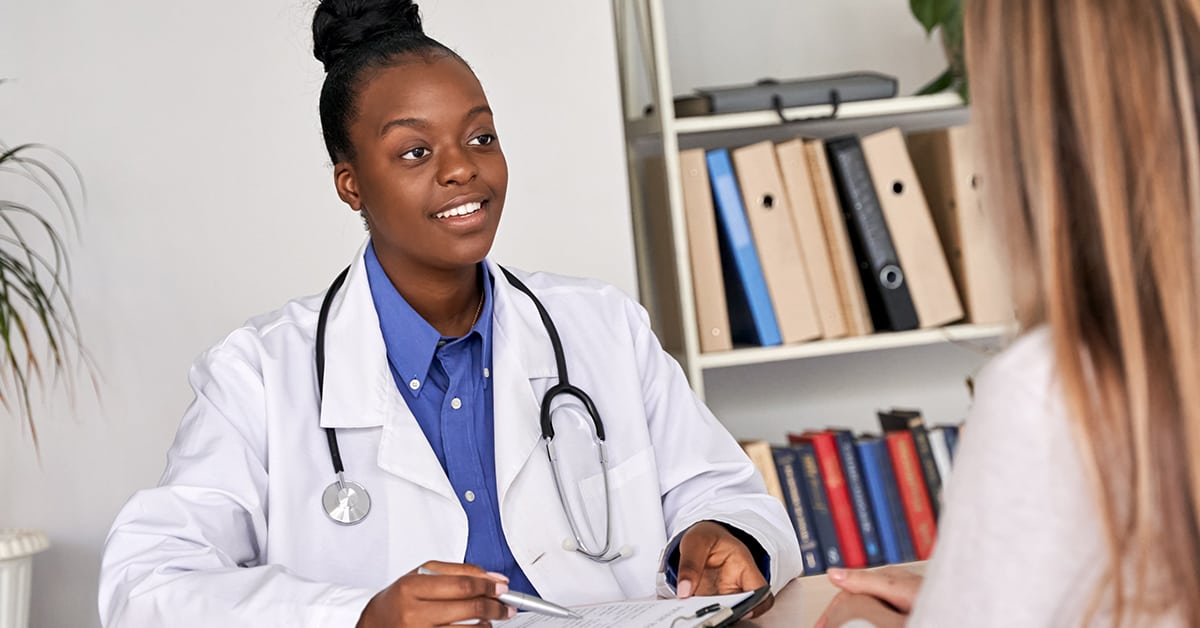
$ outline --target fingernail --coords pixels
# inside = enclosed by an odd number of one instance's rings
[[[512,607],[508,607],[508,611],[507,618],[510,619],[516,616],[517,612],[517,610],[516,609]]]
[[[844,581],[848,575],[846,571],[842,569],[838,568],[831,568],[827,570],[827,574],[830,579],[837,582]]]
[[[495,590],[495,595],[498,596],[503,594],[509,591],[509,586],[504,583],[497,583]]]
[[[503,574],[495,572],[486,572],[485,576],[486,575],[490,578],[499,582],[503,582],[505,583],[509,582],[509,578]]]
[[[693,589],[693,584],[688,580],[682,580],[678,582],[677,589],[677,598],[689,598]]]

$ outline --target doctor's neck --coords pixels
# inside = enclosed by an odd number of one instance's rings
[[[484,305],[484,289],[481,262],[470,267],[435,273],[428,272],[405,272],[390,268],[381,258],[381,264],[391,283],[410,306],[444,337],[459,337],[469,332],[478,320]]]

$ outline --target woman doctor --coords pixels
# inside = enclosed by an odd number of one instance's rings
[[[776,591],[801,571],[796,537],[781,505],[769,495],[739,446],[692,394],[680,369],[659,346],[642,309],[615,288],[593,281],[505,270],[487,258],[504,206],[508,170],[485,93],[469,66],[452,51],[424,35],[414,3],[386,0],[324,0],[313,17],[315,53],[327,70],[319,111],[339,197],[366,222],[370,239],[351,262],[342,284],[250,321],[198,358],[189,377],[196,396],[182,421],[159,487],[138,492],[119,514],[107,539],[98,598],[105,627],[192,626],[382,627],[443,625],[465,620],[501,620],[515,612],[495,597],[511,589],[567,605],[652,596],[666,583],[681,597],[752,590],[769,582]],[[570,447],[555,441],[557,462],[547,456],[540,410],[548,390],[567,381],[586,393],[558,395],[550,426]],[[559,357],[538,302],[561,340]],[[588,415],[585,396],[594,401],[599,430]],[[600,465],[600,437],[605,443],[607,474]]]

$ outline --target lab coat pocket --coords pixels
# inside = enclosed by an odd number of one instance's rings
[[[614,508],[619,511],[612,513],[612,523],[616,527],[621,519],[619,510],[621,504],[629,504],[628,493],[632,490],[639,489],[643,490],[650,489],[657,493],[657,478],[654,465],[653,448],[647,447],[608,467],[608,494],[606,497],[604,477],[603,473],[596,473],[580,480],[579,491],[586,516],[581,518],[584,522],[584,529],[579,532],[592,547],[597,549],[603,545],[606,526],[607,508]]]

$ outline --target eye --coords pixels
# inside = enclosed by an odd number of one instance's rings
[[[497,137],[493,134],[485,133],[472,138],[468,143],[468,145],[472,145],[487,146],[495,143]]]
[[[401,155],[401,159],[412,160],[419,160],[429,155],[430,149],[423,147],[417,147],[406,152]]]

